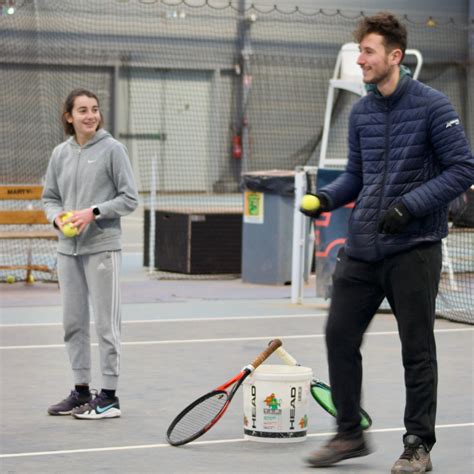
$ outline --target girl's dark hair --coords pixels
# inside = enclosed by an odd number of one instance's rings
[[[357,28],[354,33],[354,37],[359,44],[365,36],[371,33],[374,33],[382,36],[385,48],[390,51],[396,48],[401,49],[404,57],[407,46],[407,31],[405,26],[392,14],[388,12],[380,12],[375,15],[368,17],[364,17],[358,24]]]
[[[66,118],[67,114],[71,114],[74,106],[74,102],[77,97],[84,96],[95,99],[100,108],[99,100],[97,96],[92,92],[86,89],[78,88],[70,92],[66,99],[64,103],[63,108],[61,119],[65,134],[68,135],[75,135],[75,131],[73,125],[68,122]],[[103,117],[99,107],[100,121],[97,130],[103,126]]]

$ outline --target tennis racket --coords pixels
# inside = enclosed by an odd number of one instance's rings
[[[283,343],[278,339],[274,339],[262,353],[255,358],[251,364],[243,368],[240,373],[222,385],[197,399],[184,409],[171,423],[166,433],[168,442],[174,446],[178,446],[186,444],[198,438],[211,429],[219,420],[223,416],[235,394],[245,379],[250,374],[270,356]]]
[[[331,394],[331,390],[329,386],[321,380],[315,378],[311,381],[310,390],[311,394],[314,399],[323,409],[334,417],[337,417],[337,411],[334,405]],[[300,365],[288,352],[281,347],[276,348],[276,353],[287,365],[296,366]],[[372,419],[366,411],[360,408],[361,424],[362,429],[365,430],[369,428],[372,424]]]

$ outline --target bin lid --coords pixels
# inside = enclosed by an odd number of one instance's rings
[[[247,172],[242,174],[241,187],[243,189],[247,189],[251,191],[264,192],[286,196],[290,196],[294,195],[294,186],[295,172],[290,170],[267,170]]]

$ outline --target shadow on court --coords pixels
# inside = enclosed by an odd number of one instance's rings
[[[266,287],[242,284],[239,280],[221,281],[150,281],[144,273],[141,277],[124,279],[122,373],[118,394],[121,400],[122,418],[93,421],[46,415],[47,406],[65,396],[72,385],[68,360],[62,341],[60,298],[56,285],[38,285],[28,291],[20,284],[1,288],[2,299],[0,335],[1,391],[1,471],[22,473],[85,472],[235,473],[239,472],[290,473],[308,472],[303,459],[334,431],[333,421],[313,400],[309,400],[309,435],[305,441],[294,443],[261,443],[243,440],[243,409],[242,390],[238,393],[222,420],[208,433],[195,442],[180,448],[171,447],[166,443],[165,430],[174,416],[191,401],[233,376],[265,348],[270,339],[280,336],[286,349],[304,365],[312,368],[315,376],[327,380],[327,368],[323,333],[326,314],[319,301],[308,296],[303,305],[291,305],[288,287]],[[368,457],[345,461],[335,467],[317,471],[335,473],[386,473],[402,450],[404,390],[399,341],[393,316],[381,313],[374,320],[364,340],[364,406],[374,419],[369,438],[375,451]],[[438,441],[432,454],[435,473],[465,473],[473,471],[473,327],[438,319],[436,327],[439,366]],[[100,388],[97,347],[95,345],[93,386]],[[274,354],[267,363],[281,363]]]

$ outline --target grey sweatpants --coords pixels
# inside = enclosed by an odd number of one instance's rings
[[[102,379],[102,388],[113,390],[117,388],[120,365],[120,343],[121,327],[120,284],[119,280],[121,264],[121,251],[108,251],[95,254],[76,256],[58,254],[58,273],[63,309],[64,338],[73,372],[75,384],[87,384],[91,382],[91,357],[89,300],[93,310],[96,331],[99,344]]]

